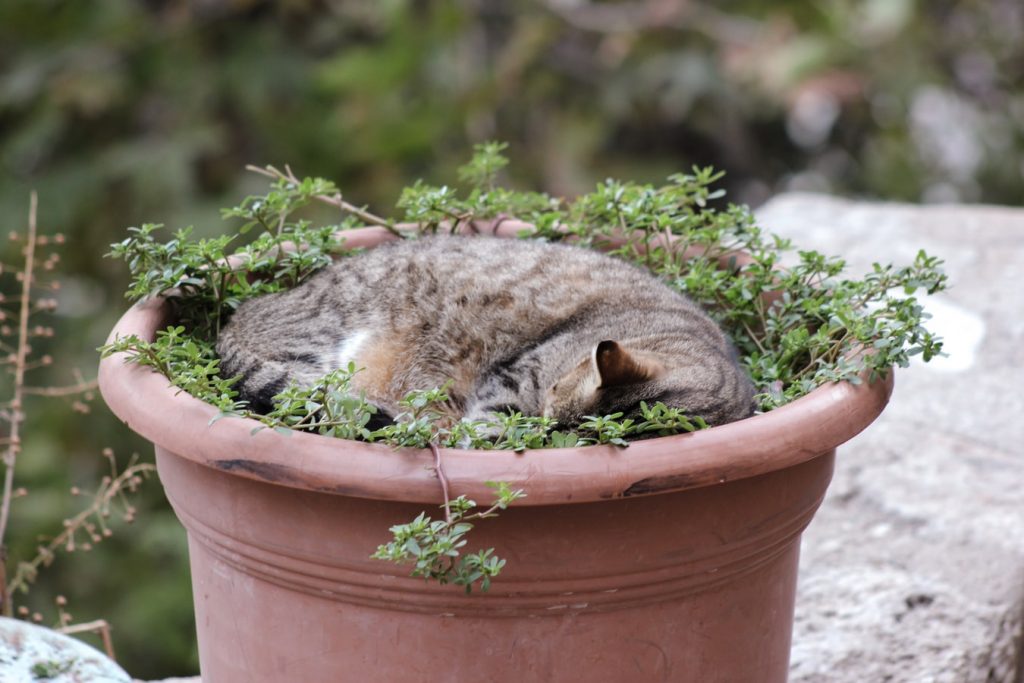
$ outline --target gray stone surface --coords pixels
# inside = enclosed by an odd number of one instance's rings
[[[909,264],[919,247],[946,260],[952,288],[926,307],[935,315],[934,326],[947,338],[950,357],[932,365],[917,364],[897,373],[895,393],[887,410],[868,430],[840,449],[835,477],[825,502],[804,537],[790,680],[794,683],[888,681],[893,683],[962,682],[1021,683],[1024,679],[1021,660],[1024,607],[1024,210],[992,207],[924,206],[855,202],[817,195],[787,194],[774,199],[757,212],[765,228],[791,238],[799,246],[845,257],[854,273],[866,272],[873,261]]]
[[[37,683],[44,680],[53,683],[130,683],[130,676],[108,657],[81,641],[48,628],[12,618],[0,617],[0,680],[4,683]]]

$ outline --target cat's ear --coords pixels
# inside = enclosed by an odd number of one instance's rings
[[[631,354],[615,341],[605,340],[597,344],[594,350],[593,359],[599,380],[599,388],[606,388],[641,383],[654,379],[662,373],[663,367],[657,362],[647,358]]]

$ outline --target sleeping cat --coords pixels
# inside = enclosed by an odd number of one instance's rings
[[[637,411],[640,401],[677,407],[716,426],[753,414],[753,385],[737,363],[735,350],[716,324],[697,306],[644,270],[598,252],[561,244],[480,237],[428,237],[389,243],[334,263],[294,290],[259,297],[242,304],[222,330],[217,346],[224,376],[242,376],[236,386],[255,411],[269,411],[272,397],[292,382],[309,384],[326,373],[354,362],[358,369],[352,385],[391,417],[399,412],[398,403],[409,391],[437,387],[450,380],[448,418],[488,419],[491,413],[512,410],[551,417],[567,427],[580,423],[585,416]]]

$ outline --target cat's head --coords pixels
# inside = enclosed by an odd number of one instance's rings
[[[543,416],[556,418],[561,425],[576,425],[589,415],[603,415],[621,411],[631,411],[642,401],[654,401],[661,390],[658,380],[666,375],[667,367],[652,353],[629,350],[613,340],[604,340],[595,346],[589,356],[547,389],[544,400]]]
[[[599,342],[586,357],[545,392],[543,416],[555,418],[561,425],[576,426],[587,416],[600,416],[620,412],[628,416],[638,415],[640,402],[654,403],[661,402],[670,407],[682,409],[692,416],[701,416],[710,424],[722,424],[747,417],[753,413],[753,387],[741,369],[733,363],[716,368],[713,362],[700,367],[681,365],[670,355],[626,346],[615,341],[607,340]],[[719,372],[735,375],[724,382]]]

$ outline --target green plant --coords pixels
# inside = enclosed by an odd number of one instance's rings
[[[150,224],[129,228],[130,237],[111,246],[109,256],[125,260],[132,271],[133,280],[126,296],[135,299],[177,291],[174,297],[180,306],[180,319],[197,339],[208,340],[216,338],[222,318],[247,298],[295,286],[328,263],[342,248],[335,234],[347,224],[312,226],[306,221],[288,221],[289,216],[315,197],[338,192],[328,181],[308,179],[300,182],[279,183],[264,196],[246,198],[240,205],[223,211],[224,218],[238,218],[243,221],[235,234],[211,239],[192,239],[192,228],[178,230],[168,242],[158,242],[153,234],[163,226]],[[227,256],[227,248],[255,227],[262,229],[258,237]]]
[[[474,585],[478,582],[482,591],[488,590],[492,577],[497,576],[506,561],[496,556],[493,548],[462,555],[462,549],[467,543],[464,537],[473,527],[472,521],[492,517],[516,500],[526,495],[520,490],[512,490],[506,483],[487,482],[495,491],[495,502],[486,510],[475,512],[476,502],[461,495],[450,501],[446,496],[443,519],[433,520],[422,511],[412,522],[390,527],[394,540],[379,547],[373,558],[392,561],[413,563],[412,575],[426,579],[436,579],[440,584],[450,583],[463,586],[468,594]]]
[[[368,426],[376,409],[349,387],[355,366],[336,370],[309,387],[289,387],[274,398],[274,409],[266,415],[253,414],[233,389],[234,378],[221,378],[213,344],[222,316],[246,298],[299,283],[335,255],[344,256],[345,229],[364,221],[382,226],[407,238],[440,231],[479,230],[513,216],[535,226],[523,235],[550,240],[571,240],[640,263],[703,305],[732,337],[759,392],[762,411],[790,402],[827,382],[872,380],[919,353],[926,361],[941,351],[941,342],[923,326],[927,315],[912,295],[919,289],[931,294],[946,287],[940,261],[921,252],[911,267],[877,266],[862,279],[843,279],[844,262],[813,252],[799,252],[796,262],[782,268],[788,242],[761,231],[745,206],[716,207],[723,194],[713,186],[722,176],[708,167],[670,176],[662,187],[609,180],[573,201],[499,187],[496,176],[506,164],[501,143],[485,143],[459,174],[464,189],[418,182],[403,191],[398,201],[405,225],[384,219],[346,203],[331,182],[299,178],[271,167],[258,171],[274,179],[270,192],[224,212],[225,218],[242,219],[236,236],[190,242],[187,230],[163,245],[154,239],[154,226],[132,229],[132,236],[113,247],[110,255],[128,260],[134,278],[127,297],[165,295],[176,301],[182,319],[149,342],[130,336],[102,348],[103,353],[125,352],[129,361],[153,367],[179,388],[220,408],[220,416],[248,416],[275,430],[306,430],[337,437],[432,449],[444,496],[445,520],[418,517],[413,523],[392,528],[395,540],[381,548],[375,557],[414,562],[414,575],[484,588],[503,563],[489,552],[461,555],[470,521],[493,515],[522,494],[499,487],[495,504],[484,513],[473,513],[476,502],[449,498],[439,446],[518,450],[606,443],[626,447],[630,439],[706,428],[702,420],[661,404],[642,405],[638,415],[589,416],[582,424],[565,430],[548,418],[510,413],[485,421],[446,422],[435,407],[448,399],[444,386],[410,393],[393,424],[373,431]],[[314,198],[334,205],[348,215],[339,224],[314,227],[295,213]],[[226,248],[255,226],[260,233],[230,254]]]

